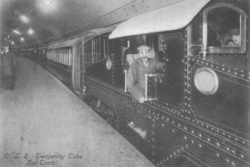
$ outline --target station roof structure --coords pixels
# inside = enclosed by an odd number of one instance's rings
[[[0,46],[10,45],[11,44],[17,46],[39,46],[53,42],[62,40],[85,32],[94,29],[102,28],[120,23],[136,16],[161,8],[185,1],[191,1],[189,0],[153,0],[155,1],[149,0],[0,0],[0,39],[1,43]]]

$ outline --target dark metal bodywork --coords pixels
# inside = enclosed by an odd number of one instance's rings
[[[124,52],[120,46],[126,46],[127,38],[115,39],[114,42],[113,56],[109,57],[112,61],[113,66],[110,71],[106,67],[106,58],[86,69],[85,84],[88,96],[95,97],[104,103],[114,111],[118,120],[119,128],[119,132],[149,159],[157,166],[250,166],[249,147],[249,116],[250,112],[249,99],[250,94],[249,75],[249,31],[246,32],[246,48],[244,52],[221,53],[217,51],[208,51],[205,57],[201,51],[204,36],[203,29],[203,14],[205,9],[218,3],[225,3],[236,6],[242,10],[247,14],[246,24],[247,30],[249,26],[249,2],[241,0],[237,1],[218,1],[211,2],[202,9],[187,27],[174,31],[162,33],[166,45],[165,50],[162,56],[162,60],[166,65],[163,80],[161,84],[157,83],[153,86],[149,87],[149,93],[157,95],[157,100],[150,101],[144,104],[137,103],[132,100],[129,93],[124,92]],[[195,72],[202,67],[206,67],[214,71],[218,77],[219,83],[219,87],[215,94],[211,95],[202,94],[195,86],[194,81]],[[130,121],[138,124],[142,130],[146,130],[147,135],[144,139],[133,129],[129,125]]]

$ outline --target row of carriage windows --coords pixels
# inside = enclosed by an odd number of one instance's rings
[[[47,59],[63,64],[69,66],[71,65],[72,57],[72,50],[70,49],[59,49],[55,50],[51,50],[47,51]]]
[[[112,47],[113,46],[111,41],[107,39],[109,34],[101,34],[103,35],[99,35],[93,38],[88,40],[84,43],[84,47],[85,63],[85,67],[87,67],[92,64],[97,62],[111,55],[108,54],[111,53]]]

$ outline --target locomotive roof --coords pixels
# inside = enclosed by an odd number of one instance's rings
[[[158,10],[156,10],[143,14],[139,15],[128,20],[122,23],[114,30],[110,36],[110,39],[122,37],[126,36],[139,35],[148,33],[152,33],[166,31],[170,31],[180,29],[186,26],[195,16],[210,0],[183,0],[185,1],[180,1],[169,5],[162,8]]]

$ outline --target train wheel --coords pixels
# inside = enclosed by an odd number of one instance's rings
[[[101,104],[101,101],[97,99],[93,99],[91,102],[91,107],[94,111],[99,112],[99,111],[98,107],[99,108]]]
[[[113,115],[111,114],[106,114],[105,117],[105,121],[112,126],[113,124]]]
[[[100,107],[102,111],[103,112],[100,112],[104,120],[114,128],[118,131],[119,129],[118,118],[115,112],[111,109],[106,106],[104,107]]]
[[[93,98],[91,102],[90,107],[97,113],[109,124],[118,131],[119,131],[119,120],[116,114],[113,110],[108,107],[98,99],[94,98]]]

